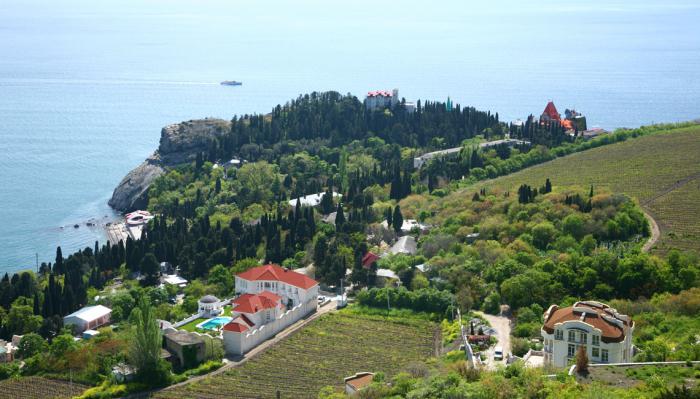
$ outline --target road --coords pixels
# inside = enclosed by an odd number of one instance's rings
[[[489,322],[491,326],[497,330],[497,335],[498,343],[489,349],[488,356],[487,367],[493,369],[497,363],[504,364],[505,366],[505,360],[511,352],[511,344],[510,340],[511,328],[510,320],[504,316],[498,316],[482,313],[484,312],[475,312],[475,313]],[[504,361],[496,362],[493,360],[495,346],[501,346],[503,349]]]
[[[645,217],[648,221],[651,227],[651,236],[647,242],[643,245],[642,252],[649,252],[651,249],[657,242],[660,236],[660,230],[658,224],[648,211],[643,207],[642,209]]]

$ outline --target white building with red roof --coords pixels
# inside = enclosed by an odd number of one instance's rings
[[[233,319],[223,327],[224,346],[227,353],[234,355],[241,355],[268,339],[303,317],[316,310],[319,286],[316,281],[307,276],[273,264],[263,265],[235,275],[235,282],[237,297],[231,302]]]
[[[372,91],[368,92],[365,101],[365,105],[368,110],[372,110],[384,108],[390,108],[397,104],[399,100],[399,94],[398,89],[393,89],[391,92],[386,90],[380,90]]]
[[[305,303],[312,299],[315,301],[318,295],[319,286],[317,281],[303,274],[272,264],[251,268],[247,272],[240,273],[235,276],[235,285],[237,294],[257,294],[267,291],[279,295],[282,299],[282,303],[290,307]]]
[[[580,347],[584,348],[591,363],[610,363],[631,362],[633,353],[632,336],[636,324],[629,316],[621,314],[615,309],[605,304],[594,301],[578,301],[573,306],[561,307],[552,304],[544,314],[544,324],[541,329],[541,333],[544,340],[544,360],[545,364],[557,367],[566,367],[575,357]]]

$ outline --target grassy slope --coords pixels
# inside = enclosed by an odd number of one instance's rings
[[[190,398],[274,398],[276,390],[280,389],[282,397],[315,398],[321,387],[331,385],[342,388],[343,378],[360,371],[382,371],[391,376],[413,361],[421,361],[432,354],[434,324],[427,321],[410,319],[404,322],[388,321],[382,317],[350,314],[343,312],[324,316],[244,365],[203,381],[170,391],[163,391],[157,394],[157,398],[185,399]]]
[[[499,186],[516,192],[519,185],[525,183],[538,187],[544,184],[545,178],[550,178],[555,185],[605,186],[616,192],[623,192],[637,199],[656,220],[661,230],[661,237],[653,251],[664,252],[671,248],[692,249],[700,252],[700,213],[697,208],[700,203],[700,125],[661,132],[647,136],[593,149],[554,160],[516,173],[479,184],[479,186]]]

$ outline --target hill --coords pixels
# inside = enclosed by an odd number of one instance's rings
[[[555,185],[604,186],[615,192],[625,193],[637,199],[647,213],[655,219],[661,229],[661,237],[651,251],[664,253],[673,248],[700,251],[700,213],[696,211],[700,202],[700,125],[663,131],[646,136],[573,154],[502,177],[480,183],[479,187],[499,187],[516,192],[520,184],[528,184],[539,187],[549,177]]]

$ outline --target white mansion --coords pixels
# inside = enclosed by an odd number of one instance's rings
[[[634,323],[629,316],[620,314],[614,309],[603,303],[592,301],[580,301],[570,307],[560,308],[556,305],[551,305],[544,315],[544,324],[541,330],[541,334],[544,339],[544,363],[557,367],[565,367],[575,358],[578,348],[582,346],[586,349],[590,363],[607,363],[630,362],[632,357],[632,336],[634,329]]]
[[[304,275],[276,265],[268,265],[256,267],[235,276],[236,294],[240,295],[231,302],[233,319],[223,327],[223,337],[225,350],[228,354],[241,355],[258,345],[308,314],[316,310],[319,286],[316,281]]]

